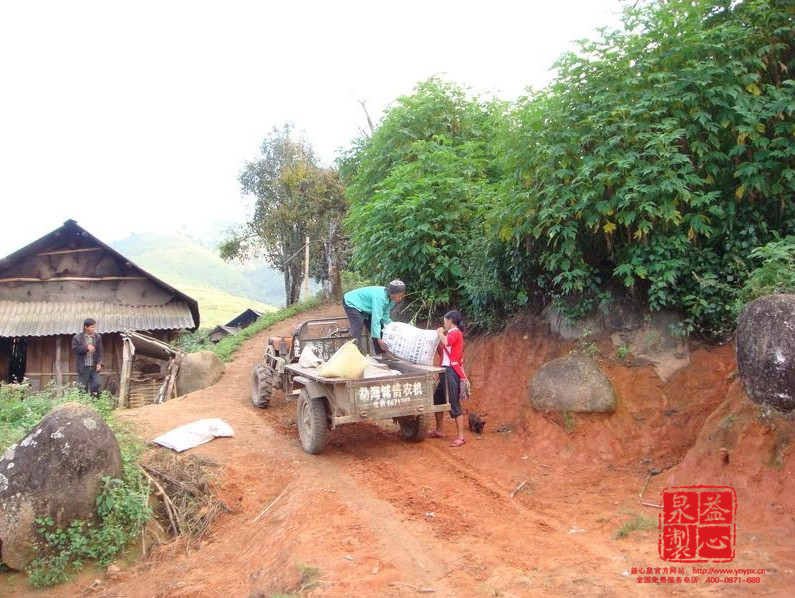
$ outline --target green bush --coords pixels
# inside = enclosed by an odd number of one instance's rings
[[[759,264],[751,273],[742,289],[741,296],[742,302],[746,303],[764,295],[779,293],[795,293],[795,236],[789,236],[784,239],[773,241],[752,251],[750,256],[754,262]]]
[[[570,315],[581,315],[600,301],[599,292],[607,282],[620,282],[632,296],[647,302],[651,309],[672,308],[685,311],[691,329],[715,337],[732,331],[738,294],[749,271],[749,253],[780,235],[795,233],[795,182],[793,130],[795,123],[795,94],[792,13],[785,2],[754,0],[734,3],[699,0],[665,0],[628,7],[624,15],[625,31],[605,31],[600,40],[583,42],[579,51],[560,58],[558,77],[550,87],[519,102],[503,156],[506,174],[514,180],[513,189],[501,196],[491,216],[503,239],[533,246],[526,259],[539,263],[549,292]]]
[[[468,245],[484,235],[484,214],[492,196],[495,179],[493,138],[503,122],[504,104],[494,101],[482,101],[456,85],[433,78],[418,84],[413,95],[401,97],[385,116],[381,125],[367,142],[360,142],[344,165],[347,178],[346,195],[352,205],[345,225],[350,234],[353,253],[351,263],[354,269],[370,279],[385,283],[396,276],[407,283],[413,312],[433,315],[439,306],[462,305],[462,283],[467,277]]]

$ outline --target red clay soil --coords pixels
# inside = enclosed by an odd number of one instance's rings
[[[121,571],[113,575],[90,570],[70,584],[43,591],[29,590],[21,573],[0,576],[0,595],[171,598],[304,596],[313,597],[402,597],[419,595],[483,597],[734,595],[792,596],[795,583],[795,485],[792,448],[795,428],[792,417],[766,418],[740,388],[732,345],[711,348],[693,347],[690,366],[663,384],[651,366],[636,367],[619,362],[609,341],[600,345],[599,362],[619,393],[618,411],[611,415],[543,416],[529,407],[530,378],[542,364],[575,348],[518,318],[501,335],[469,339],[464,356],[475,391],[468,407],[488,422],[481,437],[470,433],[464,447],[451,448],[448,440],[429,439],[417,444],[403,442],[394,423],[351,424],[333,430],[326,451],[313,457],[300,449],[293,402],[280,397],[265,411],[252,406],[248,392],[252,366],[261,359],[268,334],[289,334],[300,320],[338,313],[337,307],[327,307],[283,322],[245,344],[217,385],[160,405],[152,405],[122,413],[146,439],[201,418],[222,417],[235,430],[234,438],[219,438],[188,451],[218,466],[217,494],[233,511],[220,515],[201,542],[173,542],[151,548],[147,557],[118,563]],[[698,485],[733,486],[737,494],[736,554],[730,563],[670,563],[658,556],[658,505],[665,487]],[[703,566],[755,571],[704,575],[693,568]],[[629,523],[639,519],[647,524],[636,529]],[[623,524],[629,533],[617,538]]]

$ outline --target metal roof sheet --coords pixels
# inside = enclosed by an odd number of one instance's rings
[[[31,302],[0,301],[0,337],[48,336],[66,334],[75,334],[82,331],[82,324],[86,317],[97,319],[97,331],[101,333],[127,331],[192,329],[195,324],[189,305],[181,301],[172,301],[164,305],[142,306],[120,305],[97,302]]]

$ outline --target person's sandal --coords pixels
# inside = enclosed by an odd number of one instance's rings
[[[430,431],[427,435],[427,437],[432,438],[437,438],[442,439],[446,437],[446,435],[438,432],[436,429]]]
[[[466,439],[464,438],[459,437],[454,440],[453,441],[450,445],[452,447],[458,447],[462,446],[466,443]]]

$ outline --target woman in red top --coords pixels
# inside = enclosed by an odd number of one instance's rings
[[[466,441],[464,434],[464,416],[459,397],[460,381],[467,378],[462,367],[464,343],[463,334],[464,327],[462,315],[455,309],[444,314],[443,326],[437,329],[440,344],[437,350],[441,356],[441,364],[444,369],[440,382],[434,393],[434,404],[439,405],[446,403],[445,390],[446,386],[450,404],[450,417],[455,421],[457,436],[450,445],[455,447],[462,446]],[[436,428],[429,433],[428,437],[441,438],[445,437],[442,431],[444,418],[444,412],[435,412]]]

